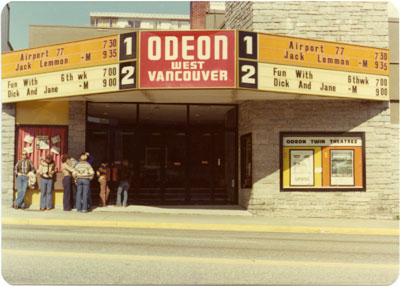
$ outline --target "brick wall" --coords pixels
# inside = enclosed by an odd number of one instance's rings
[[[239,106],[239,136],[252,131],[253,141],[253,189],[243,189],[239,192],[240,204],[247,207],[252,213],[275,216],[320,217],[393,219],[398,213],[398,196],[394,184],[392,174],[392,154],[393,138],[392,129],[388,128],[390,115],[387,103],[332,100],[324,101],[247,101]],[[343,132],[365,132],[366,150],[366,168],[367,188],[366,192],[280,192],[279,143],[279,132],[288,131],[322,131]]]
[[[205,29],[206,27],[206,13],[209,9],[210,4],[209,1],[191,1],[190,6],[190,28],[193,29]]]
[[[78,101],[70,101],[69,104],[69,116],[68,133],[69,131],[68,138],[68,153],[72,155],[74,158],[78,159],[80,154],[85,151],[86,133],[86,103]]]
[[[1,180],[2,200],[2,204],[10,205],[11,207],[13,196],[14,173],[15,141],[15,121],[16,111],[15,104],[2,104],[2,111],[1,124],[2,130],[1,132],[2,136],[1,141],[2,157],[2,176]]]

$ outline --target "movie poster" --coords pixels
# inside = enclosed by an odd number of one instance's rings
[[[314,150],[290,150],[290,186],[314,186],[314,161],[313,163],[314,155]]]
[[[353,150],[331,150],[331,185],[344,186],[354,186],[354,168],[353,170],[354,162],[354,157]]]

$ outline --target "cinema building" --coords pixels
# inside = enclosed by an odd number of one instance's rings
[[[126,29],[99,30],[94,28],[30,26],[30,49],[2,54],[2,187],[3,203],[12,201],[16,187],[12,169],[22,150],[26,150],[37,167],[40,158],[51,153],[60,169],[62,154],[69,153],[76,157],[83,151],[89,151],[95,158],[94,169],[103,161],[111,163],[127,157],[134,178],[129,194],[129,203],[144,205],[239,205],[255,214],[274,216],[396,219],[398,214],[398,103],[398,81],[390,78],[398,75],[398,47],[392,43],[388,3],[382,2],[226,2],[224,30],[157,31]],[[53,199],[56,205],[62,205],[62,173],[58,173]],[[115,200],[116,168],[110,167],[111,202]],[[29,205],[37,203],[40,190],[29,190],[26,200]],[[97,203],[98,183],[92,180],[92,199]]]

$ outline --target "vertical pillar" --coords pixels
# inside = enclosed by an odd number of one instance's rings
[[[86,135],[86,102],[76,101],[70,101],[69,104],[69,112],[68,135],[68,153],[72,155],[76,160],[80,154],[85,151]]]
[[[16,104],[12,104],[2,104],[2,112],[1,125],[2,129],[1,134],[2,164],[2,175],[1,179],[2,199],[2,205],[11,205],[13,198],[14,180],[15,142]]]

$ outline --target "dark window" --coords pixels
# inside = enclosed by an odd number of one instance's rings
[[[237,111],[235,106],[215,105],[190,105],[190,116],[189,121],[191,126],[212,126],[223,129],[235,129],[237,122]]]
[[[186,127],[187,123],[187,105],[159,104],[140,104],[139,121],[142,126],[165,126]]]
[[[123,124],[136,124],[136,117],[137,108],[136,104],[111,103],[89,103],[88,106],[88,121],[92,123],[97,123],[114,125]]]
[[[140,21],[134,20],[136,21],[128,21],[128,25],[133,28],[140,28]]]
[[[250,132],[249,134],[243,135],[241,137],[240,147],[241,181],[241,187],[244,188],[251,188],[252,186],[252,137]]]

